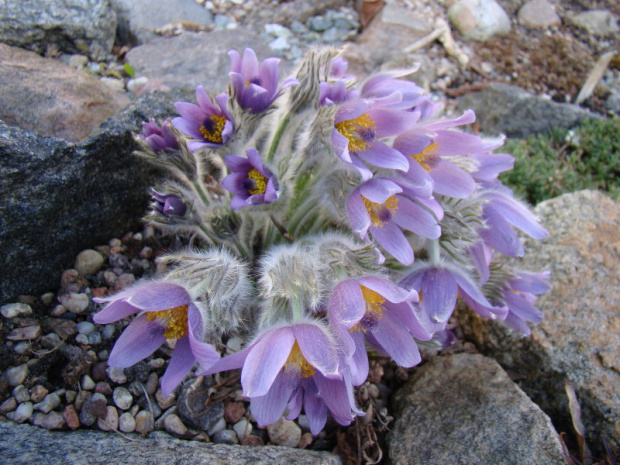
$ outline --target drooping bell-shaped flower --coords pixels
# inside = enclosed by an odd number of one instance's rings
[[[109,356],[108,363],[111,367],[127,368],[149,356],[167,340],[176,340],[176,345],[167,369],[161,380],[162,391],[166,397],[184,378],[196,361],[205,369],[209,367],[219,358],[219,354],[209,343],[202,342],[205,332],[204,319],[198,306],[183,286],[172,282],[154,281],[135,285],[113,296],[94,299],[98,303],[110,302],[106,307],[94,316],[94,321],[99,324],[108,324],[138,313],[140,313],[128,326],[118,339]]]
[[[154,202],[152,205],[154,210],[166,217],[183,217],[187,211],[187,207],[183,200],[179,196],[172,194],[164,194],[152,189],[151,192],[151,197]]]
[[[152,118],[148,123],[143,123],[143,134],[139,134],[138,137],[146,142],[156,153],[161,152],[167,152],[179,149],[177,139],[172,131],[170,122],[166,121],[162,123],[161,127],[157,125]]]
[[[537,323],[541,321],[543,317],[543,312],[534,305],[537,299],[536,295],[548,292],[551,288],[549,281],[550,272],[537,273],[517,272],[515,277],[509,280],[503,288],[503,303],[508,307],[509,311],[505,321],[508,326],[526,336],[531,335],[531,329],[527,323]]]
[[[224,93],[219,94],[213,99],[208,95],[202,86],[197,86],[196,91],[196,98],[198,105],[187,102],[176,102],[175,107],[181,116],[173,119],[172,124],[175,128],[193,138],[187,144],[188,149],[193,152],[203,146],[212,147],[217,147],[221,146],[230,140],[234,132],[234,122],[227,108],[228,95]]]
[[[255,52],[251,48],[246,48],[242,59],[237,51],[232,50],[228,53],[231,60],[231,70],[229,74],[237,102],[243,108],[255,114],[261,113],[269,108],[280,94],[284,88],[299,84],[298,80],[294,78],[288,78],[278,88],[279,76],[279,58],[267,58],[259,65]]]
[[[234,210],[249,206],[270,203],[278,199],[279,195],[279,183],[275,176],[269,169],[264,166],[259,154],[255,149],[250,149],[246,151],[247,158],[240,157],[235,155],[230,155],[225,158],[225,162],[231,172],[222,182],[222,186],[234,195],[231,201],[231,208]]]

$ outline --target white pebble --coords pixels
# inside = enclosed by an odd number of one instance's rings
[[[251,434],[252,430],[252,426],[246,417],[242,417],[233,427],[233,431],[234,430],[238,437],[240,442],[242,442],[246,435]]]
[[[104,258],[98,251],[91,249],[86,249],[78,254],[75,261],[74,268],[78,270],[82,274],[96,274],[100,270],[104,263]]]
[[[5,375],[10,386],[14,387],[22,384],[25,380],[28,374],[28,368],[26,364],[15,367],[11,367],[5,371]]]
[[[76,328],[77,332],[81,334],[88,335],[95,331],[95,326],[93,323],[86,321],[82,321],[78,323],[77,322]]]
[[[58,317],[66,313],[67,311],[66,307],[60,304],[59,304],[55,306],[50,313],[51,316]]]
[[[8,413],[7,415],[8,418],[18,423],[22,423],[26,421],[31,418],[34,410],[33,404],[30,402],[25,402],[20,404],[14,412],[10,412],[13,414],[10,417]]]
[[[164,427],[167,432],[173,435],[180,437],[185,437],[189,433],[188,428],[184,424],[180,418],[175,414],[170,414],[165,417],[164,423]]]
[[[128,412],[124,412],[119,418],[119,430],[126,433],[130,433],[134,431],[136,426],[136,422],[132,414]]]
[[[213,436],[219,432],[224,430],[226,427],[226,422],[224,418],[220,418],[207,432],[208,436]]]
[[[119,420],[118,412],[116,408],[112,406],[107,406],[106,411],[106,415],[104,419],[99,418],[97,421],[97,425],[101,430],[106,431],[118,430]]]
[[[30,400],[30,394],[26,388],[22,385],[21,384],[17,386],[12,390],[12,395],[16,400],[19,404],[20,403],[26,402]]]
[[[103,330],[102,335],[104,339],[111,339],[114,337],[115,333],[115,326],[112,324],[109,324],[105,325]]]
[[[81,382],[81,386],[83,390],[90,391],[94,389],[96,385],[96,384],[92,378],[88,375],[84,375],[82,378]]]
[[[124,372],[123,368],[112,367],[108,367],[106,370],[109,379],[114,382],[118,384],[123,384],[127,382],[127,378]]]
[[[89,341],[87,336],[83,334],[78,334],[75,339],[77,343],[84,345],[88,345]]]
[[[13,348],[14,352],[21,355],[25,353],[31,349],[31,343],[27,341],[23,341],[16,344]]]
[[[56,408],[61,405],[61,400],[59,396],[55,393],[50,394],[46,395],[42,402],[34,405],[34,409],[38,410],[46,414],[50,412]]]
[[[69,311],[76,314],[81,314],[88,308],[89,304],[89,299],[87,294],[83,293],[70,293],[62,296],[59,299],[62,305]]]
[[[146,77],[142,76],[132,79],[131,79],[127,82],[126,86],[128,91],[133,92],[140,86],[141,86],[147,83],[149,79]]]
[[[135,420],[136,422],[135,431],[144,434],[151,432],[154,428],[154,421],[153,416],[149,411],[143,410],[136,415]]]
[[[6,318],[14,318],[18,316],[24,316],[33,314],[32,308],[28,304],[20,303],[10,303],[3,305],[0,309],[0,314]]]
[[[124,387],[118,387],[114,389],[113,395],[113,399],[115,404],[119,409],[124,410],[128,410],[131,406],[133,402],[133,397],[129,391]]]

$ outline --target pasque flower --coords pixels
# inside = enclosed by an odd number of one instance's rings
[[[237,210],[243,207],[261,204],[270,203],[278,199],[279,193],[279,187],[278,182],[274,174],[268,169],[263,164],[259,154],[255,149],[250,149],[246,151],[247,158],[240,157],[235,155],[230,155],[225,158],[225,162],[232,174],[227,175],[222,182],[222,186],[234,195],[231,201],[231,209]]]
[[[256,114],[261,113],[269,108],[284,88],[299,84],[297,78],[289,78],[278,88],[280,58],[267,58],[259,65],[255,52],[251,48],[246,48],[242,59],[237,51],[232,50],[228,53],[231,60],[231,70],[229,74],[237,101],[242,108]]]
[[[151,197],[154,201],[152,205],[155,211],[167,217],[176,216],[181,217],[185,215],[187,207],[182,199],[176,195],[172,194],[164,194],[152,189],[151,192]]]
[[[341,370],[337,342],[324,325],[309,319],[274,326],[261,332],[246,348],[232,355],[222,358],[203,373],[210,374],[222,371],[241,368],[241,383],[244,396],[250,398],[252,413],[260,426],[271,424],[280,419],[289,402],[293,408],[289,412],[289,418],[294,418],[291,414],[299,414],[301,407],[301,399],[305,397],[305,412],[311,425],[314,425],[313,431],[318,432],[324,425],[328,408],[336,421],[344,425],[349,424],[358,412],[355,406],[349,375]]]
[[[527,322],[538,323],[543,319],[543,312],[534,305],[537,299],[536,295],[548,292],[551,288],[549,281],[550,273],[546,272],[539,273],[517,272],[515,277],[509,280],[503,288],[503,302],[508,307],[509,311],[505,321],[507,325],[526,336],[531,335],[531,330]]]
[[[202,341],[205,333],[204,319],[198,306],[183,286],[172,282],[154,281],[136,285],[109,297],[93,299],[99,303],[111,302],[105,308],[95,315],[94,321],[99,324],[108,324],[129,316],[139,313],[120,336],[110,354],[108,364],[113,367],[126,368],[131,366],[155,352],[167,340],[176,340],[176,345],[167,369],[161,380],[162,391],[166,396],[180,383],[196,361],[205,369],[219,359],[219,353],[209,344]]]
[[[214,100],[208,95],[202,86],[197,86],[196,91],[196,98],[198,105],[187,102],[176,102],[175,107],[181,116],[172,119],[172,125],[179,130],[193,138],[187,144],[188,149],[193,152],[203,146],[218,147],[229,141],[234,133],[234,125],[232,117],[227,109],[228,95],[224,93],[218,94]]]
[[[152,118],[148,123],[143,123],[143,134],[137,136],[145,141],[146,141],[155,152],[165,152],[178,149],[178,143],[176,137],[172,131],[170,122],[166,121],[162,123],[161,127],[157,125]]]

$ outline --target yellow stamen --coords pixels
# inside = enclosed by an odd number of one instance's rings
[[[268,178],[263,175],[256,169],[252,169],[252,170],[248,172],[248,178],[255,181],[255,186],[253,189],[249,189],[248,192],[252,195],[260,194],[264,194],[267,186]]]
[[[359,152],[365,150],[371,145],[368,139],[372,140],[374,137],[374,129],[376,124],[369,115],[363,114],[359,117],[354,119],[342,121],[335,124],[336,129],[349,140],[348,148],[350,152]],[[372,137],[367,136],[372,133]]]
[[[370,216],[373,225],[377,227],[383,227],[398,208],[398,199],[394,196],[389,197],[383,204],[370,201],[365,196],[361,196],[363,202]],[[389,217],[386,218],[386,210],[389,210]]]
[[[439,149],[438,142],[434,142],[429,145],[421,152],[417,154],[411,156],[429,173],[433,168],[434,162]]]
[[[227,120],[225,116],[213,115],[208,118],[212,121],[212,129],[209,129],[202,124],[199,129],[204,138],[208,141],[214,143],[223,143],[222,131],[223,131],[225,124]]]
[[[286,364],[294,364],[299,366],[300,373],[303,378],[308,378],[315,374],[316,371],[314,367],[307,361],[302,352],[297,341],[295,341],[288,358]]]
[[[384,304],[386,299],[378,293],[362,285],[360,285],[364,301],[365,301],[366,310],[364,316],[360,322],[350,329],[350,332],[357,331],[366,332],[368,328],[362,323],[376,322],[381,319],[385,310]]]
[[[159,319],[165,326],[164,336],[168,339],[176,339],[187,336],[188,332],[188,305],[184,305],[165,310],[146,313],[146,317],[149,322]]]

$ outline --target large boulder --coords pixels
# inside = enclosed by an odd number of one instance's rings
[[[417,369],[407,384],[396,393],[394,401],[397,418],[388,439],[390,457],[394,465],[492,464],[497,465],[556,465],[564,462],[561,445],[550,420],[507,375],[495,361],[478,354],[461,353],[456,355],[435,357],[425,365]]]
[[[146,210],[149,198],[148,187],[161,177],[161,172],[131,154],[135,147],[132,132],[141,132],[141,123],[151,118],[162,118],[175,115],[173,101],[191,99],[191,92],[178,92],[174,95],[160,93],[146,94],[128,107],[119,115],[103,123],[93,135],[81,143],[73,144],[61,139],[41,136],[0,122],[0,241],[3,245],[0,256],[3,265],[0,274],[0,303],[4,303],[23,293],[34,294],[57,287],[61,272],[73,264],[76,254],[83,249],[105,242],[136,227]]]
[[[590,447],[600,453],[602,448],[602,438],[607,437],[615,451],[620,445],[620,302],[620,206],[602,193],[595,191],[583,191],[564,195],[541,203],[534,210],[549,233],[549,237],[541,241],[525,240],[527,254],[519,266],[531,270],[548,269],[551,273],[552,290],[538,299],[537,305],[544,313],[543,321],[533,327],[531,337],[524,338],[510,331],[500,323],[481,319],[472,312],[459,312],[461,326],[466,337],[471,340],[485,353],[495,358],[507,370],[515,374],[521,387],[553,420],[559,430],[569,432],[573,429],[565,383],[570,382],[575,389],[580,405]]]
[[[54,51],[47,48],[51,46],[62,52],[86,54],[95,59],[105,59],[110,53],[114,44],[117,24],[116,16],[108,0],[71,0],[55,1],[43,0],[9,1],[0,1],[0,42],[34,51],[40,54]]]

